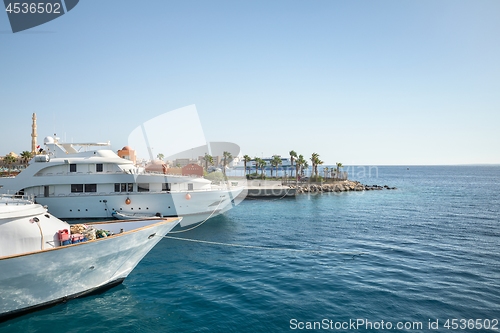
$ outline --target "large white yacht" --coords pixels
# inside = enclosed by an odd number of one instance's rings
[[[50,213],[60,218],[110,218],[114,212],[129,214],[137,213],[166,216],[183,216],[181,227],[198,222],[231,208],[233,201],[242,191],[244,187],[213,186],[210,181],[200,177],[177,176],[146,172],[143,168],[139,168],[131,161],[120,157],[109,147],[109,143],[61,143],[57,138],[45,137],[44,142],[45,148],[43,153],[35,156],[29,163],[28,167],[14,177],[0,179],[0,193],[21,194],[34,196],[37,203],[48,206]]]

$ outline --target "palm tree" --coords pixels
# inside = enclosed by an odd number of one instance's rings
[[[315,162],[316,166],[315,164],[315,172],[317,178],[318,176],[318,166],[323,164],[324,162],[325,161],[321,161],[319,158],[319,154]]]
[[[252,160],[250,156],[248,155],[244,155],[243,157],[245,172],[246,175],[247,173],[247,163],[251,161]]]
[[[257,157],[256,157],[254,158],[256,170],[255,176],[256,175],[257,177],[258,173],[259,166],[261,159]]]
[[[261,178],[264,178],[264,170],[267,164],[263,159],[259,159],[259,165],[261,169]]]
[[[317,165],[316,163],[319,157],[319,154],[316,153],[312,153],[310,160],[311,160],[312,164],[312,170],[313,174],[315,172],[317,177]]]
[[[8,167],[8,174],[10,177],[11,173],[11,165],[16,162],[17,159],[14,156],[10,155],[6,155],[3,160],[6,165],[7,163]]]
[[[271,161],[271,166],[273,166],[276,168],[276,177],[278,176],[277,174],[277,170],[278,166],[282,164],[282,161],[279,155],[273,155],[273,159]],[[272,176],[272,167],[271,168],[271,178]]]
[[[226,167],[232,159],[233,158],[231,153],[226,151],[224,151],[223,154],[223,172],[225,176],[226,174]]]
[[[205,153],[204,157],[205,165],[205,169],[208,173],[208,164],[210,163],[212,166],[213,162],[213,157],[207,153]]]
[[[299,174],[299,170],[300,170],[303,159],[303,157],[304,156],[300,155],[296,158],[295,163],[296,163],[295,168],[296,173],[295,177],[296,175],[296,180],[298,180]],[[302,156],[302,161],[300,160],[300,156]]]
[[[160,153],[157,155],[157,157],[159,160],[163,160],[164,156],[165,158],[164,154]]]
[[[309,166],[307,161],[305,160],[304,159],[303,168],[307,170]],[[304,173],[304,170],[301,171]]]
[[[292,172],[291,176],[293,176],[293,167],[294,161],[297,157],[297,153],[293,150],[292,150],[289,152],[291,165],[292,169],[291,174]]]
[[[315,153],[313,153],[311,157],[312,165],[314,173],[316,178],[318,177],[318,165],[320,165],[324,163],[324,162],[319,159],[319,154]]]
[[[22,151],[20,155],[22,158],[23,163],[27,165],[29,160],[33,157],[34,154],[32,152],[28,151]]]
[[[303,169],[307,164],[306,160],[304,159],[303,155],[299,155],[296,161],[296,175],[298,178],[299,170],[300,168],[300,173],[302,176],[303,172]]]
[[[339,176],[340,168],[344,167],[343,166],[342,163],[338,162],[336,164],[336,170],[337,178],[338,180]]]

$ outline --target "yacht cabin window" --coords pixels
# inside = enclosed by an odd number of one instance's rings
[[[138,192],[149,192],[149,183],[139,183],[138,182],[137,187]]]
[[[169,183],[163,183],[162,186],[162,191],[167,191],[167,192],[171,191],[171,184]]]
[[[115,192],[133,192],[133,183],[116,183],[115,182],[114,187]]]
[[[70,172],[77,172],[77,169],[76,164],[70,164]]]
[[[103,164],[101,163],[97,164],[96,165],[96,172],[103,172]]]
[[[188,183],[188,191],[192,191],[193,189],[193,184],[192,183]]]
[[[85,184],[85,192],[97,192],[97,185],[95,184]]]
[[[71,184],[71,193],[83,193],[83,184]]]
[[[71,184],[71,193],[84,193],[82,192],[89,193],[93,193],[97,192],[97,185],[95,184]]]

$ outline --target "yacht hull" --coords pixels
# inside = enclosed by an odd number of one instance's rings
[[[173,228],[178,224],[179,220],[169,220],[163,219],[158,221],[121,221],[106,223],[98,223],[95,227],[113,231],[124,229],[122,233],[112,236],[91,241],[53,248],[46,250],[4,257],[0,257],[0,317],[1,321],[41,308],[70,299],[86,295],[101,289],[109,288],[122,282],[146,254]]]
[[[100,218],[111,218],[114,211],[131,214],[137,213],[154,215],[158,213],[168,217],[178,216],[187,217],[181,221],[181,226],[185,226],[202,221],[209,216],[213,216],[232,207],[234,199],[242,192],[242,188],[234,188],[232,189],[170,193],[163,192],[153,193],[81,194],[36,198],[36,202],[47,206],[51,214],[61,218],[81,218],[85,219]]]

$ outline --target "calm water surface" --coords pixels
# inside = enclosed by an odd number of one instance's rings
[[[221,216],[214,218],[195,230],[174,236],[222,243],[244,245],[248,247],[227,246],[163,239],[142,261],[122,285],[99,295],[79,299],[0,324],[0,332],[84,332],[101,330],[111,332],[271,332],[298,331],[316,322],[318,331],[384,331],[390,322],[393,332],[451,331],[500,332],[500,322],[494,327],[495,320],[500,320],[500,166],[450,167],[378,167],[378,177],[373,172],[370,178],[359,169],[352,169],[362,183],[395,186],[398,190],[301,196],[284,200],[248,200]],[[474,326],[464,327],[459,319],[490,320],[490,330]],[[457,329],[443,327],[448,319],[457,319]],[[350,321],[360,323],[356,328],[344,326]],[[429,329],[429,321],[438,326],[437,330]]]

